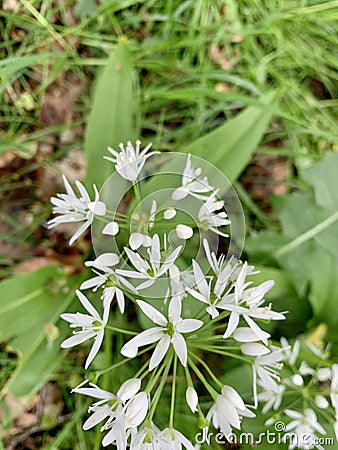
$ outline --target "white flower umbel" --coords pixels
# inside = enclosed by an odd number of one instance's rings
[[[142,151],[140,149],[141,143],[138,139],[136,142],[135,148],[129,140],[125,148],[121,142],[119,145],[120,151],[115,150],[108,146],[108,150],[113,156],[113,158],[105,156],[103,158],[114,163],[116,171],[118,172],[120,176],[129,181],[134,182],[137,180],[140,173],[143,168],[146,161],[149,157],[160,152],[153,152],[147,153],[150,148],[152,144],[148,144]]]
[[[158,342],[150,360],[149,367],[150,371],[159,365],[165,356],[171,343],[182,365],[186,367],[187,361],[187,345],[182,334],[195,331],[203,325],[202,321],[195,319],[181,319],[181,312],[182,306],[180,297],[173,297],[169,304],[168,311],[168,318],[152,306],[142,300],[138,300],[137,303],[146,316],[153,322],[159,326],[148,329],[142,332],[133,338],[124,345],[121,350],[122,355],[129,357],[136,357],[139,347],[153,343]]]
[[[120,269],[116,270],[116,273],[129,278],[145,280],[141,284],[137,286],[137,290],[141,290],[151,286],[155,283],[156,279],[165,274],[172,266],[177,258],[181,250],[181,246],[177,247],[165,260],[164,262],[161,262],[161,256],[159,235],[155,234],[152,239],[151,248],[147,249],[149,257],[149,262],[141,257],[138,253],[134,252],[125,246],[126,253],[130,261],[135,268],[135,270],[126,270]]]
[[[57,194],[57,197],[52,197],[50,202],[54,205],[53,210],[53,214],[61,214],[47,222],[47,225],[49,229],[53,228],[62,223],[84,222],[71,238],[69,244],[71,245],[89,228],[93,221],[95,216],[104,216],[106,213],[106,207],[105,203],[99,200],[99,192],[94,184],[95,199],[92,202],[87,191],[80,181],[76,180],[75,183],[80,194],[78,198],[64,174],[63,176],[63,180],[67,194]]]
[[[194,279],[197,289],[191,288],[187,288],[187,292],[200,301],[208,305],[206,310],[214,320],[219,314],[217,308],[218,304],[227,293],[229,289],[228,283],[232,270],[232,266],[228,265],[221,271],[217,277],[215,282],[213,284],[213,277],[207,281],[206,277],[198,263],[193,260],[193,267]]]
[[[226,438],[232,431],[232,426],[239,430],[241,427],[241,417],[255,417],[255,414],[247,408],[239,394],[231,386],[223,386],[221,393],[222,394],[217,396],[215,402],[210,409],[206,417],[207,421],[211,421],[216,429],[220,429]]]
[[[316,448],[320,450],[325,450],[319,443],[319,439],[315,432],[326,435],[326,431],[318,422],[315,412],[311,408],[305,409],[303,414],[293,410],[286,409],[285,414],[293,420],[285,427],[285,433],[284,440],[289,443],[289,450],[296,448],[303,449],[311,449]],[[290,438],[288,434],[291,430],[295,435],[295,439]]]
[[[229,235],[224,233],[219,230],[219,227],[225,226],[230,224],[230,220],[229,220],[225,210],[221,211],[224,207],[224,202],[216,199],[217,193],[218,195],[218,190],[215,190],[207,199],[201,206],[197,215],[199,226],[205,231],[209,230],[215,233],[224,237],[228,237]]]
[[[112,267],[119,263],[119,257],[113,253],[104,253],[94,260],[85,262],[86,267],[91,267],[96,276],[83,282],[80,287],[80,290],[91,289],[95,292],[98,288],[103,287],[103,293],[101,297],[103,301],[104,305],[110,304],[115,296],[121,313],[124,313],[125,303],[124,290],[126,289],[130,292],[137,294],[137,290],[126,280],[115,272]]]
[[[187,158],[185,169],[184,168],[182,179],[182,185],[178,188],[172,193],[172,199],[176,200],[180,200],[186,197],[190,194],[196,198],[204,200],[207,197],[204,194],[211,192],[214,188],[210,185],[206,177],[202,178],[201,177],[202,172],[200,168],[196,169],[196,170],[192,168],[191,159],[191,154],[189,154]]]
[[[165,450],[184,450],[182,449],[191,450],[195,450],[194,446],[191,443],[182,433],[175,429],[171,428],[166,428],[162,433],[161,438],[162,436],[162,446],[158,449]]]
[[[61,347],[64,348],[69,348],[80,344],[89,339],[94,338],[94,343],[86,360],[85,367],[87,369],[100,349],[103,340],[105,327],[108,319],[110,304],[104,304],[103,318],[101,319],[100,315],[85,296],[78,290],[75,291],[80,301],[89,314],[75,313],[77,314],[64,313],[60,317],[64,320],[70,323],[70,328],[81,328],[81,331],[74,331],[71,337],[62,342]]]

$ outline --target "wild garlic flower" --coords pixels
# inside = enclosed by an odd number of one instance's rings
[[[281,404],[285,390],[285,386],[283,385],[276,384],[273,390],[269,390],[262,381],[258,380],[258,384],[264,391],[258,394],[257,399],[259,401],[266,402],[262,409],[262,413],[265,414],[272,409],[277,412]]]
[[[136,430],[135,428],[131,429],[131,438],[129,450],[158,450],[163,449],[164,442],[161,433],[162,433],[155,424],[152,422],[149,424],[142,425],[140,429]]]
[[[210,409],[206,417],[207,421],[212,422],[215,429],[220,429],[226,438],[232,432],[232,427],[241,430],[241,417],[255,417],[255,414],[247,408],[239,394],[230,386],[223,386],[221,394],[217,396],[215,402]]]
[[[136,301],[138,305],[146,316],[153,322],[159,326],[148,329],[142,332],[138,335],[134,337],[123,346],[121,350],[122,355],[132,358],[137,355],[139,347],[153,343],[158,342],[150,360],[149,367],[150,372],[161,363],[165,356],[171,344],[172,345],[183,367],[187,365],[187,345],[182,334],[193,332],[200,328],[203,324],[202,320],[192,319],[181,319],[182,303],[180,297],[173,297],[169,304],[168,311],[168,319],[159,311],[149,304],[141,300]]]
[[[70,328],[81,328],[81,331],[74,331],[71,337],[62,342],[61,347],[64,348],[69,348],[80,344],[89,339],[94,338],[94,343],[87,358],[85,365],[85,369],[87,369],[100,349],[103,340],[105,328],[108,320],[110,305],[109,303],[104,304],[103,317],[102,319],[97,311],[85,296],[78,290],[76,290],[76,294],[83,306],[88,312],[89,314],[78,313],[73,314],[69,313],[61,314],[62,319],[70,323]]]
[[[95,216],[104,216],[106,213],[106,207],[105,203],[99,200],[99,193],[95,185],[93,186],[95,194],[95,198],[92,202],[87,191],[80,181],[76,180],[75,183],[80,194],[80,197],[77,197],[66,177],[63,174],[63,180],[67,194],[57,194],[57,197],[52,197],[50,202],[54,205],[53,212],[55,214],[61,214],[47,222],[48,229],[52,229],[62,223],[84,222],[71,238],[69,244],[71,245],[89,228],[93,221]]]
[[[231,288],[228,284],[229,278],[233,269],[230,265],[227,265],[219,274],[215,282],[213,283],[213,276],[207,281],[206,277],[198,263],[194,259],[192,262],[193,266],[194,280],[196,288],[188,288],[186,289],[188,293],[198,300],[208,305],[206,310],[214,320],[219,314],[217,308],[218,304]]]
[[[109,430],[102,441],[103,447],[112,443],[116,444],[119,450],[126,450],[127,442],[131,429],[140,425],[145,418],[149,407],[148,397],[145,392],[139,392],[141,385],[141,380],[135,377],[124,382],[121,386],[116,395],[102,389],[90,382],[89,387],[82,387],[86,383],[82,383],[77,387],[71,391],[95,398],[99,400],[90,406],[88,412],[93,413],[82,426],[86,431],[106,419],[105,424],[101,427],[101,431]]]
[[[285,410],[285,414],[293,420],[285,426],[285,432],[284,441],[289,443],[289,450],[296,448],[305,449],[311,449],[316,448],[320,450],[325,450],[319,443],[319,437],[314,433],[327,434],[323,427],[319,424],[315,413],[311,408],[305,409],[303,414],[293,410],[287,409]],[[295,439],[289,438],[288,434],[291,430],[295,435]]]
[[[148,151],[152,145],[151,143],[146,146],[141,152],[140,148],[142,142],[137,139],[135,148],[129,140],[125,148],[121,142],[119,145],[120,151],[115,150],[108,146],[108,150],[113,156],[113,158],[105,156],[103,158],[114,163],[116,171],[118,172],[120,176],[129,181],[133,182],[137,181],[139,175],[142,170],[147,159],[151,156],[161,152],[151,152],[147,154]]]
[[[182,185],[178,188],[172,193],[172,199],[176,200],[180,200],[190,195],[194,197],[202,200],[206,198],[205,194],[209,193],[214,189],[209,183],[206,177],[200,179],[202,172],[200,168],[194,169],[192,168],[191,159],[191,154],[188,155],[185,168],[183,172],[182,179]]]
[[[284,314],[272,311],[270,306],[265,307],[261,307],[265,300],[264,297],[266,292],[271,289],[274,284],[272,280],[265,282],[258,286],[248,289],[247,288],[251,283],[245,281],[247,270],[247,265],[245,262],[242,268],[235,283],[234,293],[225,296],[218,306],[220,308],[231,312],[227,329],[224,335],[224,339],[230,337],[237,327],[242,316],[254,333],[267,345],[267,339],[265,334],[261,328],[257,325],[253,319],[274,320],[281,320],[285,319]]]
[[[144,280],[141,284],[137,286],[137,290],[141,290],[151,286],[155,283],[156,279],[163,275],[171,268],[178,256],[181,250],[181,246],[178,247],[161,263],[161,254],[159,237],[156,233],[152,239],[151,247],[148,249],[149,262],[141,257],[138,253],[134,252],[125,246],[126,253],[131,263],[135,268],[135,270],[116,269],[116,273],[128,278]]]
[[[189,450],[195,450],[194,446],[191,443],[182,433],[175,429],[171,428],[166,428],[162,433],[161,438],[162,436],[162,446],[159,448],[162,450],[180,450],[184,449]]]
[[[231,224],[225,211],[221,211],[224,207],[224,202],[216,199],[217,194],[219,190],[216,190],[207,198],[201,206],[197,215],[198,222],[202,230],[209,230],[215,233],[224,237],[229,237],[229,235],[222,232],[217,228],[224,226]]]
[[[119,261],[119,257],[114,253],[104,253],[94,260],[85,262],[86,266],[91,268],[96,275],[96,276],[83,282],[80,287],[80,290],[91,289],[95,292],[98,288],[103,287],[103,293],[101,297],[105,306],[105,304],[110,305],[115,295],[121,313],[124,313],[125,305],[124,289],[137,295],[138,291],[129,282],[115,272],[111,267],[117,265]]]

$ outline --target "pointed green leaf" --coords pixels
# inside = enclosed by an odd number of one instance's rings
[[[136,101],[133,95],[133,87],[135,79],[135,74],[133,69],[127,41],[121,40],[108,60],[106,66],[98,77],[94,94],[93,107],[90,113],[87,124],[84,144],[88,166],[87,173],[87,186],[95,184],[100,188],[111,173],[115,170],[112,163],[103,159],[103,155],[108,156],[107,146],[115,147],[121,142],[125,142],[129,140],[134,140],[137,134],[135,117],[136,111]]]

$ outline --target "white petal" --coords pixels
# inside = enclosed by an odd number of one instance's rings
[[[175,351],[178,356],[181,363],[185,368],[187,364],[187,346],[185,340],[181,334],[176,332],[175,332],[173,337],[172,338],[172,343]]]
[[[197,412],[198,408],[197,409],[198,401],[198,396],[196,390],[191,386],[189,386],[186,391],[186,401],[189,407],[193,413]]]
[[[97,266],[100,266],[100,268],[105,267],[115,266],[119,262],[119,258],[117,254],[113,253],[104,253],[96,258],[94,262]]]
[[[270,350],[262,344],[253,342],[251,343],[246,343],[241,345],[241,349],[244,354],[251,356],[258,356],[270,353]]]
[[[162,326],[166,326],[167,324],[167,320],[164,315],[152,306],[146,302],[142,300],[137,300],[137,303],[144,313],[149,318],[155,323]]]
[[[164,219],[169,220],[175,217],[177,212],[175,208],[169,207],[171,208],[166,209],[164,212]]]
[[[90,226],[91,225],[91,221],[88,220],[80,226],[80,227],[74,234],[71,238],[69,242],[70,247]]]
[[[189,226],[182,224],[180,224],[176,226],[176,232],[178,237],[185,240],[190,239],[193,235],[193,229]]]
[[[229,400],[230,399],[237,409],[238,408],[242,410],[245,409],[245,405],[243,400],[236,390],[230,386],[223,386],[222,391],[222,395],[226,396]]]
[[[182,306],[182,303],[180,297],[176,296],[174,296],[170,302],[168,309],[168,321],[174,324],[177,324],[180,318]]]
[[[124,402],[132,397],[140,390],[141,386],[141,380],[137,378],[133,378],[124,382],[120,387],[117,393],[117,397],[123,402]]]
[[[85,365],[85,369],[88,369],[89,366],[95,357],[99,350],[102,344],[103,339],[104,335],[104,329],[101,329],[94,341],[93,345],[87,358]]]
[[[149,407],[148,398],[146,392],[139,392],[128,404],[125,414],[125,422],[126,428],[133,428],[138,426],[142,423],[146,416],[148,411],[148,405]]]
[[[223,336],[225,338],[227,338],[233,333],[237,326],[239,322],[239,315],[234,311],[233,311],[230,316],[228,324],[226,331]]]
[[[88,203],[88,209],[94,213],[95,214],[100,216],[104,216],[106,213],[106,206],[104,202],[100,201],[96,201]]]
[[[101,319],[97,311],[96,310],[82,292],[78,290],[76,290],[76,294],[82,304],[87,311],[94,317],[100,320],[102,320]]]
[[[69,348],[80,344],[96,335],[96,332],[90,330],[88,331],[80,332],[73,335],[61,343],[61,347],[64,348]]]
[[[117,222],[113,221],[114,222],[111,222],[106,225],[105,226],[102,231],[102,234],[106,235],[110,235],[114,236],[118,234],[119,230],[119,226]]]
[[[121,354],[125,356],[130,357],[130,353],[134,354],[136,347],[136,352],[134,356],[136,356],[138,349],[138,347],[150,344],[159,340],[163,337],[163,332],[161,328],[157,327],[153,327],[140,333],[140,334],[134,337],[123,346],[121,350]]]
[[[111,411],[108,405],[102,405],[87,419],[83,426],[83,430],[87,430],[95,426],[99,423],[104,419],[109,416],[110,411]]]
[[[129,242],[130,248],[133,250],[137,250],[143,243],[144,236],[143,234],[138,232],[135,232],[130,235]]]
[[[251,328],[247,327],[239,327],[234,331],[233,335],[234,339],[239,342],[255,342],[259,340],[261,340],[261,336],[258,336]],[[266,338],[267,340],[270,336],[270,334],[266,333],[267,332],[262,332]]]
[[[152,355],[149,365],[149,371],[151,371],[161,363],[167,352],[170,345],[170,339],[169,335],[165,334],[167,335],[162,335],[162,337],[155,348],[155,349]]]
[[[203,321],[195,319],[182,319],[178,324],[176,330],[181,333],[185,333],[192,332],[198,329],[203,325]]]

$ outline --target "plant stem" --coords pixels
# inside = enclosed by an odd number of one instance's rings
[[[173,372],[172,383],[171,402],[170,414],[169,425],[170,428],[173,428],[174,420],[175,401],[176,387],[177,364],[177,356],[175,352],[174,359]]]

